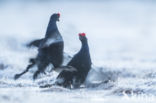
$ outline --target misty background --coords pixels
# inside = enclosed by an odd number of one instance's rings
[[[0,0],[0,92],[0,100],[4,102],[12,101],[13,102],[45,102],[49,103],[52,102],[83,102],[87,103],[96,102],[100,102],[123,103],[125,100],[129,103],[148,102],[155,103],[156,89],[156,54],[155,56],[156,50],[156,1],[154,0]],[[13,78],[14,74],[23,71],[28,64],[29,57],[35,57],[37,53],[37,48],[28,48],[24,46],[32,40],[44,37],[50,16],[54,13],[59,13],[61,14],[60,18],[60,22],[57,23],[59,30],[63,37],[65,44],[65,51],[68,55],[72,56],[79,50],[81,45],[78,37],[78,33],[85,32],[87,36],[89,44],[93,66],[88,78],[91,81],[102,81],[106,79],[116,78],[115,82],[108,84],[104,84],[96,88],[88,89],[89,88],[78,90],[69,91],[63,89],[62,92],[57,91],[43,92],[43,90],[38,88],[39,84],[50,82],[54,79],[55,73],[51,73],[48,77],[44,76],[36,82],[32,82],[32,74],[35,68],[25,75],[18,81],[14,81]]]

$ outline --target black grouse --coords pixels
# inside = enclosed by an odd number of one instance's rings
[[[49,64],[53,64],[54,68],[56,68],[60,66],[62,64],[63,60],[63,54],[64,44],[63,39],[57,27],[57,26],[56,22],[59,21],[60,14],[59,13],[57,14],[53,14],[50,19],[47,29],[46,34],[44,39],[40,39],[40,40],[36,42],[36,46],[38,46],[38,54],[36,58],[34,58],[30,59],[30,64],[27,66],[26,70],[19,74],[16,74],[14,78],[17,79],[25,73],[36,64],[38,68],[38,70],[34,73],[33,78],[34,79],[36,79],[38,75],[38,74],[43,73],[44,73],[44,72],[46,68]]]
[[[89,48],[86,36],[85,37],[85,33],[80,33],[79,36],[79,38],[82,44],[80,51],[77,53],[67,65],[68,70],[65,69],[59,74],[57,78],[56,85],[62,86],[66,88],[71,88],[71,87],[75,88],[79,88],[82,83],[84,83],[85,80],[87,76],[89,71],[90,71],[92,62],[91,61],[90,55]],[[71,71],[69,71],[70,67],[71,69]],[[74,70],[75,69],[77,70]]]

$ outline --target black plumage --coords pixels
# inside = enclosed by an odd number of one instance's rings
[[[74,56],[71,61],[66,65],[69,66],[73,66],[71,67],[76,68],[76,71],[63,70],[58,76],[57,79],[56,84],[64,87],[69,87],[73,86],[75,88],[81,87],[79,86],[83,83],[84,83],[85,80],[87,76],[89,71],[91,68],[91,64],[92,64],[90,56],[89,48],[88,44],[87,39],[84,33],[81,33],[79,36],[79,38],[82,44],[80,51],[75,55]]]
[[[42,41],[43,40],[45,39],[36,39],[38,40],[34,40],[27,44],[26,46],[29,47],[33,47],[31,46],[39,48],[40,44]]]
[[[56,68],[60,66],[62,64],[63,60],[63,54],[64,44],[63,39],[57,27],[56,22],[57,21],[59,21],[59,18],[60,14],[53,14],[50,19],[47,29],[46,34],[44,39],[42,39],[32,42],[32,46],[33,45],[35,44],[38,48],[38,54],[36,58],[34,58],[30,59],[30,63],[27,67],[26,70],[19,74],[17,74],[15,75],[15,79],[17,79],[25,73],[32,67],[36,64],[38,69],[34,74],[33,76],[33,80],[34,78],[35,80],[40,73],[44,73],[44,72],[46,68],[49,64],[54,64],[52,65]]]

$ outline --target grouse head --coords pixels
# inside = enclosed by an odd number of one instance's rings
[[[59,21],[60,15],[60,13],[55,13],[51,16],[50,20],[53,21]]]
[[[84,33],[79,33],[79,38],[81,42],[83,42],[87,41],[86,34]]]

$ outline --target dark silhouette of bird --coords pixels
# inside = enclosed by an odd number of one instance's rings
[[[75,55],[74,56],[71,60],[67,65],[66,68],[69,68],[68,70],[64,69],[65,70],[62,70],[58,76],[56,81],[56,85],[62,86],[66,88],[71,88],[71,87],[75,88],[79,88],[81,84],[83,84],[87,76],[89,71],[90,71],[92,62],[91,61],[90,55],[89,48],[86,35],[84,34],[86,33],[80,33],[79,36],[79,38],[82,44],[80,51]],[[70,67],[72,68],[70,72]],[[75,69],[77,70],[74,70]]]
[[[35,41],[31,44],[38,46],[38,54],[36,58],[32,58],[30,59],[30,63],[27,67],[26,70],[19,74],[16,74],[14,78],[15,79],[17,79],[24,74],[29,71],[29,69],[33,67],[36,63],[38,70],[34,73],[33,77],[34,81],[40,73],[44,73],[46,68],[49,64],[53,64],[54,68],[56,68],[60,66],[62,64],[63,60],[63,56],[64,42],[62,37],[58,29],[56,22],[59,21],[60,14],[58,13],[53,14],[50,18],[50,19],[47,29],[46,33],[45,38],[41,39],[37,41]]]
[[[41,43],[43,39],[36,39],[38,40],[34,40],[27,44],[26,46],[29,47],[35,47],[39,48],[40,44]]]

